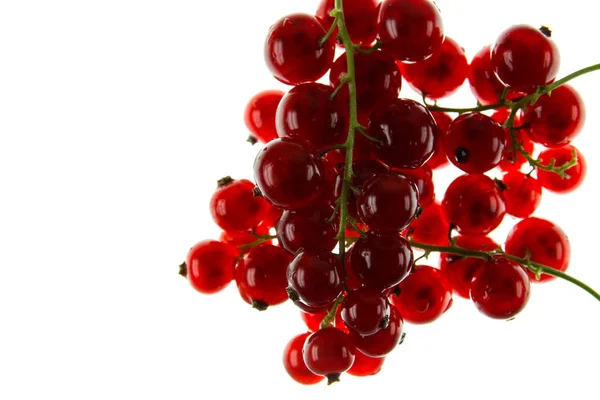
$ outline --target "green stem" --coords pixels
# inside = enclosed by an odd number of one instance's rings
[[[332,326],[337,310],[338,307],[344,299],[344,294],[339,294],[341,295],[337,297],[328,313],[323,319],[320,325],[320,328],[323,329]]]
[[[497,109],[502,107],[506,107],[506,103],[498,103],[496,104],[488,105],[484,105],[468,108],[459,108],[443,107],[435,105],[426,105],[430,111],[441,112],[455,112],[459,114],[470,112],[481,112],[483,111]]]

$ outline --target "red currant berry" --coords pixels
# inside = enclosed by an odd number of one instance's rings
[[[438,202],[434,202],[423,209],[422,213],[409,225],[407,235],[417,242],[433,245],[438,245],[443,246],[448,245],[448,233],[450,228],[448,222],[443,218],[441,206]]]
[[[328,311],[325,311],[313,313],[309,313],[304,311],[300,311],[302,320],[303,320],[307,327],[312,333],[320,329],[320,325],[322,321],[328,313]]]
[[[375,147],[375,152],[378,158],[390,167],[401,168],[419,168],[431,157],[435,148],[435,139],[437,126],[435,121],[425,106],[415,101],[408,99],[396,99],[392,101],[379,103],[373,111],[369,125],[369,135],[381,140]]]
[[[446,155],[453,164],[465,172],[475,174],[480,174],[488,171],[498,165],[502,158],[506,143],[506,137],[502,126],[490,117],[480,113],[466,113],[459,116],[452,122],[443,138],[443,143]]]
[[[502,221],[506,211],[505,201],[501,192],[495,182],[487,176],[466,174],[455,179],[448,187],[442,202],[443,217],[450,223],[454,224],[459,232],[464,235],[472,235],[487,234],[495,229]]]
[[[307,332],[296,336],[288,342],[284,350],[283,357],[283,364],[289,376],[297,382],[306,385],[310,385],[315,384],[324,380],[323,376],[313,374],[307,367],[304,361],[303,350],[306,340],[311,333]]]
[[[381,370],[386,357],[371,357],[364,354],[360,351],[356,351],[355,355],[355,359],[353,365],[347,372],[349,374],[355,376],[361,377],[370,376],[378,374]]]
[[[315,81],[322,77],[332,65],[335,52],[335,41],[333,37],[329,38],[322,46],[319,41],[326,35],[326,31],[316,17],[306,14],[292,14],[279,19],[270,29],[266,39],[264,55],[267,66],[274,77],[285,84],[292,85]]]
[[[470,290],[473,277],[482,266],[486,264],[486,260],[479,258],[458,256],[454,254],[440,253],[440,271],[445,280],[455,293],[466,299],[470,299]],[[487,252],[495,250],[499,247],[495,241],[486,236],[459,236],[454,239],[458,247],[470,250]]]
[[[401,339],[403,330],[403,320],[399,311],[392,305],[390,305],[390,314],[389,323],[387,327],[378,331],[374,334],[366,336],[363,336],[351,331],[349,333],[353,341],[356,346],[357,350],[370,357],[378,358],[383,357],[392,352],[398,345]]]
[[[364,335],[370,335],[375,333],[380,329],[385,328],[389,322],[389,304],[387,298],[378,290],[365,286],[349,292],[346,296],[342,304],[341,317],[347,327],[359,334]]]
[[[582,183],[586,175],[587,169],[587,163],[581,151],[570,145],[561,148],[547,149],[540,153],[539,158],[543,165],[549,165],[553,159],[556,166],[560,166],[564,165],[572,160],[574,150],[577,156],[577,164],[565,171],[569,178],[563,178],[554,172],[537,169],[537,174],[539,182],[546,189],[558,193],[568,193],[578,188]]]
[[[494,65],[491,58],[491,46],[484,47],[475,55],[470,64],[468,70],[468,80],[470,85],[471,91],[480,103],[484,105],[498,104],[501,100],[506,87],[498,78],[494,71]],[[506,96],[507,99],[514,99],[521,95],[519,92],[510,91]]]
[[[451,289],[444,280],[440,270],[434,268],[429,266],[416,266],[413,270],[398,286],[400,293],[396,295],[389,296],[391,301],[401,314],[405,321],[417,324],[421,324],[433,322],[437,319],[450,307],[452,300],[452,293]]]
[[[296,209],[307,206],[318,197],[324,184],[324,168],[321,160],[313,151],[302,142],[288,138],[280,138],[267,143],[257,156],[254,163],[254,173],[257,184],[264,197],[276,206],[286,209]]]
[[[435,195],[432,170],[427,164],[419,168],[415,169],[394,169],[393,171],[408,178],[416,187],[418,192],[418,202],[423,208],[431,204],[435,201]]]
[[[530,282],[529,278],[521,265],[501,255],[496,255],[477,272],[472,280],[470,294],[472,299],[479,311],[491,318],[500,319],[508,319],[512,318],[520,312],[525,306],[529,298],[530,292]]]
[[[313,148],[320,150],[345,142],[347,134],[347,119],[345,115],[347,106],[337,98],[331,99],[334,89],[328,86],[316,83],[306,83],[294,87],[282,99],[276,112],[276,124],[279,137],[287,137],[296,138],[308,142]]]
[[[523,121],[529,124],[528,134],[532,140],[547,147],[560,147],[570,143],[580,132],[585,120],[585,110],[583,101],[577,92],[570,85],[562,85],[552,91],[551,95],[546,94],[542,96],[530,107],[526,110]]]
[[[284,94],[281,90],[267,90],[259,93],[252,97],[245,108],[244,115],[244,120],[247,128],[250,130],[252,137],[263,143],[266,143],[278,137],[275,122],[275,116],[277,107]]]
[[[255,230],[254,234],[250,231],[243,231],[229,232],[225,231],[221,232],[219,237],[219,241],[225,243],[229,244],[237,248],[257,241],[257,235],[261,236],[269,234],[268,230],[264,230],[264,228],[259,224]],[[266,240],[262,243],[268,244],[272,244],[272,240]],[[238,253],[239,255],[239,248]]]
[[[507,172],[514,171],[519,171],[523,164],[527,162],[526,158],[518,150],[515,158],[514,148],[514,144],[509,130],[505,128],[506,145],[503,157],[498,166],[502,170]],[[517,113],[512,126],[519,129],[514,129],[514,133],[517,145],[521,145],[524,150],[531,154],[534,150],[534,144],[529,138],[526,133],[527,129],[522,120],[521,113]],[[500,124],[504,124],[509,116],[509,112],[506,108],[495,110],[490,117]]]
[[[357,43],[370,44],[376,39],[376,28],[378,12],[378,1],[374,0],[354,0],[344,2],[344,18],[349,35],[353,43]],[[323,22],[323,26],[329,27],[333,24],[334,19],[330,14],[335,7],[335,0],[321,0],[317,9],[316,16]],[[332,35],[337,36],[337,28]]]
[[[318,207],[305,208],[294,211],[285,211],[279,221],[277,228],[277,236],[280,243],[285,249],[292,253],[296,253],[300,249],[315,251],[324,250],[332,251],[337,243],[336,237],[337,229],[336,225],[328,221],[334,213],[333,207],[329,206],[320,206]]]
[[[310,307],[319,307],[331,303],[342,293],[344,280],[344,270],[338,258],[333,254],[329,252],[313,252],[303,251],[298,253],[289,265],[287,269],[287,280],[289,285],[288,292],[297,296],[299,301]]]
[[[509,233],[506,241],[505,248],[507,253],[521,258],[525,258],[529,255],[530,260],[563,272],[567,270],[570,260],[570,244],[567,236],[561,228],[549,221],[534,217],[529,217],[517,223]],[[539,282],[548,281],[554,279],[554,276],[543,274],[538,281],[533,272],[527,271],[528,274],[532,281]]]
[[[212,294],[223,290],[233,279],[236,260],[239,253],[236,248],[228,244],[212,240],[205,240],[196,244],[189,250],[185,264],[187,278],[191,285],[198,291],[205,294]]]
[[[452,121],[452,117],[446,113],[438,112],[432,112],[437,128],[435,131],[435,149],[431,158],[427,161],[427,165],[433,170],[441,168],[449,164],[449,162],[446,156],[443,146],[442,139],[449,127]]]
[[[444,40],[443,24],[439,10],[433,2],[428,0],[386,0],[381,3],[378,21],[378,32],[385,51],[390,54],[397,60],[401,61],[416,62],[427,59],[441,47]]]
[[[538,180],[532,177],[517,171],[508,172],[502,179],[505,187],[503,194],[506,204],[506,212],[509,214],[519,218],[526,218],[535,212],[541,201],[542,187]]]
[[[401,71],[403,77],[415,91],[428,98],[433,99],[439,99],[448,96],[456,91],[462,84],[466,78],[467,74],[468,64],[464,49],[459,46],[454,40],[446,36],[440,48],[435,51],[432,56],[423,61],[411,64],[400,64]]]
[[[260,235],[269,233],[270,229],[275,227],[277,223],[281,217],[283,210],[277,207],[271,206],[269,210],[255,229],[256,233]]]
[[[411,180],[406,177],[392,173],[377,174],[366,182],[357,198],[357,207],[358,213],[363,222],[372,230],[379,231],[402,231],[415,218],[418,205],[418,190]]]
[[[535,92],[538,86],[546,85],[554,81],[559,69],[560,59],[558,49],[552,40],[545,36],[540,30],[524,25],[516,25],[507,29],[499,36],[491,50],[491,55],[495,73],[504,84],[513,90],[529,94]]]
[[[361,237],[354,245],[351,258],[351,267],[355,275],[367,286],[381,290],[392,287],[402,281],[409,273],[413,265],[413,254],[412,249],[407,241],[398,233],[379,234],[372,232],[368,232],[365,236]]]
[[[341,374],[349,369],[353,364],[356,350],[354,345],[348,335],[342,331],[336,328],[331,327],[329,328],[321,329],[311,334],[307,339],[303,349],[304,361],[309,370],[315,374],[328,377],[328,384],[338,381]]]

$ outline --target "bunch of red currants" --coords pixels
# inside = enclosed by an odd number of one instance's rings
[[[542,188],[559,193],[571,192],[581,184],[587,170],[583,154],[569,143],[580,133],[586,113],[579,94],[565,82],[600,67],[588,67],[556,81],[560,58],[549,29],[520,25],[507,28],[492,45],[482,48],[469,63],[461,46],[445,35],[439,10],[431,0],[321,0],[315,15],[294,14],[283,17],[270,28],[265,44],[265,62],[276,79],[293,87],[289,92],[263,91],[252,98],[245,111],[245,121],[251,133],[251,141],[264,143],[254,162],[254,181],[222,178],[209,204],[213,219],[224,230],[219,241],[201,241],[191,248],[181,271],[195,289],[205,294],[219,292],[234,279],[242,299],[261,311],[290,299],[300,310],[309,332],[294,337],[284,350],[284,366],[291,377],[302,384],[337,381],[343,372],[358,376],[377,374],[385,358],[403,339],[403,322],[420,324],[435,321],[451,306],[453,294],[472,300],[481,313],[495,319],[511,319],[525,307],[530,293],[530,282],[548,281],[554,277],[567,278],[600,299],[597,293],[565,273],[570,261],[570,244],[564,232],[552,222],[532,216],[541,201]],[[454,93],[467,79],[478,105],[471,108],[444,108],[432,102]],[[465,173],[450,183],[439,203],[434,196],[433,172],[451,163]],[[519,218],[502,247],[487,235],[499,226],[506,214]],[[414,250],[421,252],[419,260],[433,252],[442,253],[439,268],[416,264]],[[423,103],[398,97],[403,80],[423,97]],[[503,173],[494,180],[487,173]]]

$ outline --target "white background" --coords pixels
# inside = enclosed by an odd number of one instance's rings
[[[269,26],[283,14],[300,11],[313,13],[317,0],[204,1],[154,0],[55,1],[9,0],[0,2],[0,323],[0,399],[218,399],[233,396],[268,399],[318,399],[334,395],[348,399],[381,396],[408,399],[596,398],[598,390],[597,376],[600,303],[565,281],[535,286],[528,307],[512,322],[487,320],[466,300],[458,299],[447,314],[430,326],[406,326],[406,343],[389,356],[380,375],[362,379],[345,376],[334,386],[302,387],[287,377],[280,360],[286,342],[304,329],[297,310],[289,303],[259,314],[240,299],[234,285],[214,296],[199,295],[177,273],[177,268],[194,242],[219,235],[206,208],[217,179],[228,174],[240,178],[252,178],[252,162],[258,149],[245,142],[247,132],[241,118],[246,101],[259,90],[283,87],[270,76],[263,63],[263,42]],[[532,0],[476,1],[438,0],[448,33],[466,48],[469,57],[514,22],[551,26],[562,55],[561,75],[600,61],[596,12],[589,0],[564,2]],[[587,183],[576,193],[566,196],[546,194],[536,215],[554,220],[570,235],[573,252],[570,273],[600,289],[600,267],[597,253],[599,217],[595,187],[600,171],[598,157],[600,72],[573,82],[587,103],[587,126],[576,142],[590,162]],[[439,175],[437,194],[441,197],[448,178],[457,172],[449,169]],[[471,106],[475,100],[459,96],[441,104]],[[515,220],[508,219],[494,237],[501,240]],[[412,96],[406,85],[401,96]]]

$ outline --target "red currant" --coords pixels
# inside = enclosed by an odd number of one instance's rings
[[[339,380],[339,376],[350,368],[354,361],[356,349],[349,336],[342,331],[333,327],[318,330],[310,335],[307,339],[303,349],[303,354],[305,363],[309,370],[315,374],[328,377],[328,385]]]
[[[260,235],[260,236],[269,234],[268,230],[264,230],[264,228],[259,224],[255,230],[254,234],[250,231],[243,231],[229,232],[225,231],[221,232],[219,237],[219,241],[225,243],[229,244],[237,248],[244,245],[247,245],[254,242],[258,239],[256,235]],[[268,244],[272,244],[272,240],[266,240],[262,243]],[[238,255],[240,252],[238,248]]]
[[[344,270],[340,262],[336,256],[329,252],[313,252],[303,251],[298,253],[289,265],[287,269],[287,279],[289,286],[288,291],[298,297],[298,301],[310,307],[321,307],[332,302],[342,293],[344,280]]]
[[[422,213],[409,225],[407,235],[414,241],[427,244],[444,246],[448,244],[448,233],[450,228],[448,222],[443,218],[441,206],[438,202],[434,202],[423,209]]]
[[[538,180],[532,177],[517,171],[512,171],[503,176],[502,181],[506,187],[503,191],[503,195],[506,203],[506,212],[509,214],[519,218],[526,218],[535,212],[541,201],[542,187]]]
[[[421,206],[425,207],[431,204],[435,201],[435,195],[433,179],[433,174],[431,168],[426,164],[419,168],[415,169],[396,169],[392,170],[408,178],[416,187],[418,192],[418,201]]]
[[[374,334],[366,336],[350,331],[350,335],[353,341],[356,346],[357,350],[370,357],[378,358],[385,356],[394,350],[398,345],[401,339],[403,331],[403,320],[401,315],[395,306],[390,305],[390,314],[389,323],[387,327],[378,331]]]
[[[198,291],[205,294],[212,294],[223,290],[233,279],[236,260],[239,253],[236,248],[228,244],[212,240],[205,240],[194,245],[189,251],[185,263],[186,271],[186,275],[191,285]]]
[[[582,184],[587,172],[587,163],[581,151],[570,145],[560,148],[548,149],[541,152],[539,158],[543,165],[549,165],[553,159],[557,167],[571,161],[575,150],[577,157],[577,164],[568,169],[564,172],[570,177],[564,179],[554,172],[537,169],[537,174],[539,182],[546,189],[558,193],[567,193],[576,189]]]
[[[473,58],[469,66],[467,75],[471,90],[473,94],[481,104],[486,105],[497,104],[501,102],[506,87],[498,78],[494,71],[494,65],[491,58],[491,46],[488,45],[482,48]],[[523,95],[510,89],[506,95],[506,99],[513,100]]]
[[[427,165],[433,170],[441,168],[449,164],[449,162],[446,156],[443,146],[442,139],[449,127],[452,121],[452,117],[446,113],[438,112],[431,112],[432,115],[436,123],[437,128],[435,131],[435,149],[431,158],[427,161]]]
[[[251,131],[251,136],[263,143],[266,143],[278,137],[275,122],[275,115],[277,107],[284,94],[281,90],[267,90],[259,93],[252,97],[247,104],[244,113],[244,119],[246,126]]]
[[[371,44],[375,39],[376,35],[376,27],[378,12],[378,0],[353,0],[344,2],[344,16],[347,30],[353,43]],[[330,27],[335,20],[330,14],[335,7],[335,0],[321,0],[317,9],[316,16],[322,21],[324,26]],[[333,35],[337,35],[337,29]]]
[[[320,325],[322,321],[326,316],[328,312],[327,310],[319,312],[313,313],[306,312],[301,310],[301,317],[304,322],[309,330],[309,331],[314,332],[320,329]]]
[[[370,376],[378,374],[381,370],[385,360],[385,357],[372,357],[368,356],[357,350],[355,354],[355,359],[353,365],[347,372],[349,374],[355,376],[361,377]]]
[[[380,329],[385,328],[389,322],[389,304],[387,298],[378,290],[365,286],[358,289],[350,291],[346,296],[342,304],[341,317],[347,327],[358,334],[365,335],[370,335],[375,333]]]
[[[288,342],[284,350],[283,357],[283,364],[289,376],[297,382],[306,385],[310,385],[315,384],[324,380],[324,377],[313,373],[307,368],[303,355],[303,350],[306,340],[309,336],[311,332],[307,332],[296,336]]]
[[[277,236],[280,243],[285,249],[292,253],[296,252],[300,249],[315,251],[324,250],[333,250],[337,243],[336,237],[337,229],[336,225],[328,221],[334,213],[333,207],[329,206],[320,206],[316,207],[305,208],[294,211],[285,211],[278,223],[277,230]]]

